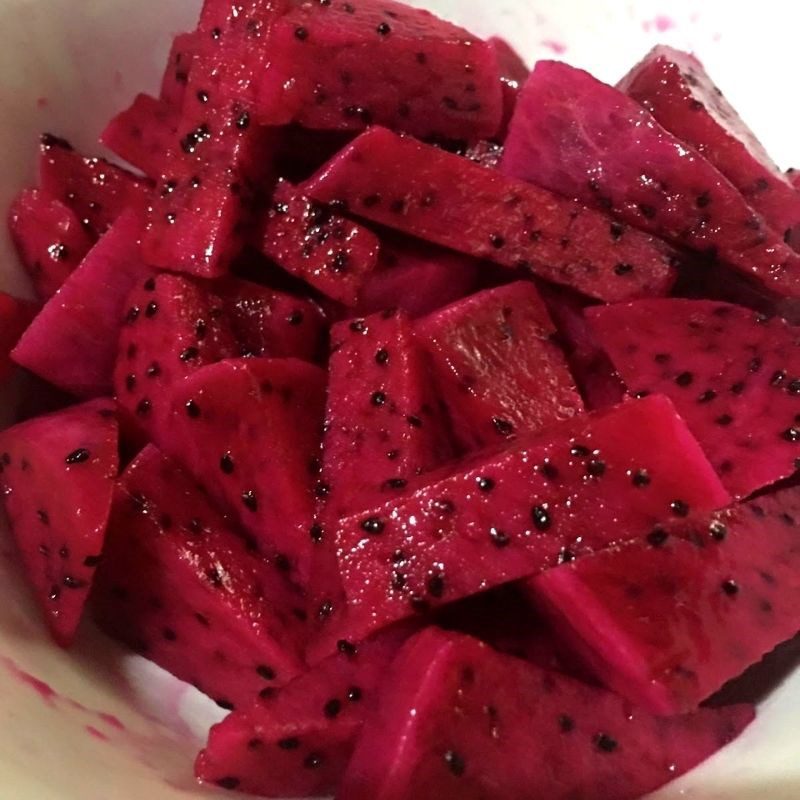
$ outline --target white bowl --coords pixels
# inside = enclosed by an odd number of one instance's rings
[[[0,584],[5,592],[0,614],[0,794],[4,800],[118,800],[229,796],[195,786],[191,763],[208,725],[222,713],[197,693],[138,658],[127,655],[86,625],[74,649],[65,654],[50,643],[21,581],[13,547],[0,536]],[[800,11],[782,0],[763,0],[757,7],[718,0],[572,0],[546,1],[418,0],[426,6],[482,34],[505,34],[529,60],[558,56],[613,82],[657,40],[695,50],[783,167],[800,161],[800,104],[794,102],[795,86],[783,76],[796,74],[796,40]],[[136,91],[155,89],[172,35],[192,26],[200,0],[131,2],[117,0],[0,0],[0,95],[4,108],[0,131],[0,207],[5,208],[16,190],[33,181],[37,135],[46,129],[67,137],[84,150],[99,152],[94,143],[104,121],[127,103]],[[783,679],[759,705],[759,719],[739,740],[708,763],[655,795],[662,800],[686,797],[707,800],[796,800],[800,795],[800,744],[795,717],[800,706],[799,646],[785,648],[773,668]],[[4,232],[0,238],[1,288],[20,293],[28,291]]]

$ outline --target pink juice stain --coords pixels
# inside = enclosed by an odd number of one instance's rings
[[[567,46],[563,43],[556,40],[549,39],[541,41],[541,45],[551,51],[556,55],[563,55],[567,50]]]
[[[91,737],[101,741],[109,742],[109,737],[104,733],[98,729],[91,725],[86,725],[85,728],[86,731]]]
[[[7,658],[1,659],[9,672],[21,683],[34,690],[46,703],[51,704],[58,698],[58,694],[50,685],[27,672],[23,670],[13,661]]]

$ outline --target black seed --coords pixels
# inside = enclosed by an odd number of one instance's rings
[[[76,464],[83,463],[89,460],[91,456],[90,451],[85,448],[78,448],[66,456],[65,461],[68,464]]]
[[[366,208],[371,208],[381,203],[381,194],[373,194],[367,196],[363,198],[362,203]]]
[[[337,643],[337,649],[341,654],[345,655],[350,658],[354,658],[358,654],[358,650],[356,646],[346,640],[339,640]]]
[[[675,500],[670,503],[670,508],[673,514],[678,517],[684,518],[688,516],[690,510],[688,504],[680,500]]]
[[[287,318],[288,324],[296,326],[302,324],[304,317],[303,312],[296,310],[291,312]]]
[[[329,617],[333,612],[333,604],[329,601],[324,601],[320,606],[318,610],[318,616],[321,621]]]
[[[662,546],[665,544],[669,537],[668,533],[664,530],[662,528],[656,527],[646,537],[649,544],[657,548]]]
[[[552,519],[546,506],[541,506],[537,505],[532,508],[531,513],[532,520],[537,530],[544,532],[549,530],[552,525]]]
[[[392,213],[401,214],[405,212],[406,204],[405,200],[399,198],[392,201],[390,205],[390,210]]]
[[[724,540],[727,535],[727,529],[726,525],[716,519],[709,524],[709,531],[711,535],[715,540],[720,541]]]
[[[134,322],[139,317],[140,309],[136,306],[132,306],[128,311],[125,318],[126,322],[130,324]]]
[[[550,460],[546,461],[538,468],[545,477],[549,480],[554,480],[558,478],[560,474],[558,469],[549,461]]]
[[[250,117],[247,111],[243,111],[236,120],[236,125],[237,129],[242,130],[246,130],[250,125]]]
[[[381,534],[385,528],[385,524],[379,517],[371,517],[362,521],[360,527],[366,532],[373,535]]]
[[[129,392],[133,392],[135,389],[137,381],[135,374],[130,374],[126,376],[125,382],[126,388]]]
[[[63,579],[63,584],[66,588],[73,589],[80,589],[86,587],[87,585],[86,581],[69,576],[65,576]]]
[[[384,487],[391,489],[402,489],[406,487],[408,482],[406,479],[400,478],[392,478],[384,482]]]
[[[311,526],[310,531],[310,535],[313,542],[319,543],[323,541],[324,533],[322,526],[318,523],[316,523]]]
[[[388,363],[389,359],[389,352],[384,348],[382,348],[377,351],[375,358],[376,363],[380,365],[384,365]]]
[[[739,587],[735,581],[729,579],[723,582],[721,587],[724,593],[729,596],[733,596],[737,595],[739,591]]]
[[[435,573],[428,578],[427,585],[427,590],[430,595],[436,598],[440,598],[444,595],[445,585],[444,577],[439,573]]]
[[[301,26],[299,26],[295,29],[294,34],[298,40],[303,41],[307,39],[309,34],[307,29]]]
[[[617,749],[618,745],[616,740],[604,733],[602,733],[597,735],[594,739],[595,744],[600,751],[606,753],[612,753]]]
[[[415,57],[417,62],[422,65],[426,64],[427,62],[427,55],[423,52],[418,52]]]
[[[210,627],[210,623],[207,617],[200,613],[195,613],[195,618],[198,623],[207,628]]]
[[[274,669],[268,666],[264,665],[260,665],[255,669],[258,676],[267,681],[272,681],[276,679],[276,673]]]
[[[762,368],[763,364],[762,359],[758,357],[754,357],[750,362],[748,366],[748,370],[752,373],[756,373]]]
[[[164,628],[162,631],[162,635],[165,640],[172,642],[176,641],[177,637],[176,633],[173,629],[169,628]]]
[[[592,460],[587,464],[586,471],[590,477],[600,477],[605,474],[606,468],[606,464],[599,460]]]
[[[651,477],[646,469],[639,469],[633,473],[631,479],[633,485],[637,488],[642,488],[648,486],[651,482]]]
[[[702,404],[708,403],[712,401],[717,397],[717,393],[713,390],[707,390],[698,397],[698,402]]]
[[[639,210],[642,215],[647,219],[653,219],[656,215],[657,211],[653,206],[646,204],[639,204]]]
[[[263,700],[270,700],[274,698],[277,693],[277,689],[274,687],[265,687],[259,691],[259,698]]]
[[[486,477],[479,477],[476,482],[480,491],[485,492],[489,492],[493,490],[495,486],[495,483],[493,479]]]
[[[622,276],[632,273],[634,269],[633,265],[626,263],[622,262],[617,264],[614,268],[615,275]]]
[[[324,757],[322,753],[315,751],[306,756],[303,762],[305,768],[310,770],[319,768],[324,762]]]
[[[572,717],[564,714],[559,716],[558,722],[561,732],[565,733],[569,733],[573,731],[575,727],[575,723]]]
[[[733,384],[730,389],[731,393],[736,395],[740,395],[745,391],[746,385],[744,381],[740,381]]]
[[[280,749],[285,750],[295,750],[300,748],[301,744],[300,740],[295,737],[291,737],[278,740],[277,745]]]
[[[365,334],[369,331],[364,319],[357,319],[350,323],[349,327],[352,332]]]
[[[330,485],[322,481],[317,481],[315,485],[314,492],[315,496],[321,499],[325,497],[329,494],[331,489]]]
[[[51,587],[49,595],[49,599],[53,601],[57,601],[60,597],[61,591],[60,587],[54,584]]]
[[[508,421],[498,417],[494,417],[492,420],[493,425],[497,432],[502,436],[511,436],[514,432],[514,425]]]
[[[800,394],[800,379],[795,379],[788,385],[787,390],[788,392],[795,395]]]
[[[724,414],[719,417],[715,420],[716,424],[725,427],[731,425],[733,421],[733,417],[729,414]]]
[[[590,449],[582,445],[578,444],[572,446],[570,452],[572,456],[581,458],[588,457],[591,453]]]
[[[782,438],[788,442],[793,443],[797,443],[800,439],[800,429],[793,427],[786,430],[781,434]]]
[[[696,204],[698,208],[705,208],[711,203],[712,199],[711,195],[709,191],[705,191],[696,198]]]
[[[497,548],[504,548],[510,544],[510,537],[501,530],[493,526],[489,531],[489,535],[492,542]]]
[[[161,371],[160,365],[156,362],[152,362],[146,370],[146,376],[152,378],[156,377],[160,375]]]
[[[786,370],[777,370],[773,375],[770,380],[770,384],[777,387],[781,385],[787,376]]]
[[[624,225],[620,223],[615,221],[610,223],[610,233],[613,240],[618,241],[622,236],[625,230]]]
[[[406,420],[410,426],[417,428],[421,428],[423,424],[422,420],[419,416],[413,415],[407,415]]]
[[[274,563],[276,568],[280,571],[286,573],[291,571],[292,567],[290,559],[286,555],[282,554],[275,555]]]
[[[390,34],[391,30],[390,25],[385,22],[381,22],[376,29],[377,33],[382,36],[386,36]]]
[[[358,702],[363,698],[363,693],[361,689],[357,686],[353,686],[348,689],[347,696],[348,701],[353,702]]]
[[[687,371],[681,373],[675,378],[675,382],[678,386],[683,387],[687,387],[691,385],[694,379],[693,373]]]
[[[377,406],[381,406],[386,403],[387,397],[385,393],[381,391],[377,391],[372,394],[371,399],[371,404]]]
[[[84,566],[91,569],[95,568],[101,563],[102,559],[102,555],[91,555],[84,558]]]
[[[66,546],[62,546],[59,550],[59,556],[63,559],[67,560],[70,556],[70,552],[69,548],[65,545]]]
[[[444,760],[450,771],[455,776],[459,777],[464,775],[466,768],[465,762],[459,754],[452,750],[448,750],[444,755]]]
[[[329,719],[334,719],[342,712],[342,702],[335,698],[326,702],[323,711],[324,716]]]
[[[240,779],[232,776],[228,776],[217,780],[216,783],[219,786],[224,789],[230,790],[234,790],[238,788],[240,784]]]
[[[195,359],[199,357],[199,349],[194,346],[189,346],[180,353],[179,358],[182,362],[186,362]]]
[[[502,249],[505,245],[505,238],[496,233],[490,236],[490,242],[492,246],[496,249]]]
[[[233,473],[235,468],[233,459],[230,453],[228,452],[221,457],[220,462],[220,468],[222,472],[229,475]]]
[[[251,489],[243,492],[242,497],[242,502],[250,511],[255,512],[258,510],[258,502],[257,497],[255,491]]]
[[[200,408],[194,400],[189,400],[185,405],[185,407],[187,414],[190,418],[197,418],[201,415]]]

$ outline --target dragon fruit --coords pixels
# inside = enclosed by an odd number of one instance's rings
[[[78,269],[70,275],[58,293],[50,299],[23,335],[12,353],[12,360],[58,387],[79,397],[93,397],[111,394],[118,337],[125,317],[125,301],[130,290],[150,275],[150,270],[141,263],[138,242],[140,223],[134,212],[126,212],[90,251]]]
[[[413,240],[386,235],[382,236],[380,254],[377,269],[366,281],[360,294],[358,312],[365,316],[390,308],[400,309],[413,318],[424,316],[469,294],[476,289],[479,265],[474,259]]]
[[[521,437],[506,450],[479,454],[470,460],[410,483],[406,495],[340,521],[334,541],[346,606],[327,598],[313,611],[322,628],[314,633],[316,654],[342,640],[357,641],[372,630],[414,614],[541,571],[577,557],[641,535],[666,516],[682,516],[693,510],[708,510],[724,506],[730,498],[668,399],[655,396],[598,413],[578,416],[534,436]]]
[[[605,684],[634,703],[657,714],[671,715],[694,709],[711,694],[800,629],[800,489],[790,488],[714,514],[658,527],[643,540],[545,573],[530,582],[530,589],[552,621],[554,630],[575,648]]]
[[[31,278],[37,296],[43,301],[52,297],[71,273],[80,263],[92,245],[92,240],[76,216],[67,206],[35,189],[26,189],[19,194],[12,204],[9,213],[9,226],[11,237],[24,268]]]
[[[742,497],[793,473],[800,464],[800,358],[797,353],[798,330],[779,319],[770,319],[747,309],[723,303],[675,299],[645,301],[629,304],[589,309],[586,315],[601,346],[607,351],[631,393],[655,392],[669,395],[703,447],[727,489],[736,497]]]
[[[172,143],[179,120],[179,113],[174,107],[163,101],[146,94],[138,94],[130,107],[124,110],[111,120],[101,134],[100,141],[120,158],[137,168],[150,177],[156,178],[160,175],[166,153]]]
[[[45,133],[41,138],[39,168],[40,188],[43,194],[61,201],[76,214],[88,232],[95,240],[105,232],[127,208],[143,207],[148,191],[147,185],[128,172],[102,159],[84,157],[77,153],[67,141]]]
[[[156,444],[168,436],[171,388],[186,376],[209,364],[243,355],[312,358],[318,350],[322,321],[314,304],[254,284],[232,279],[211,286],[185,276],[160,274],[135,287],[127,301],[126,323],[120,337],[114,380],[115,394],[119,403]]]
[[[235,711],[211,730],[208,743],[197,759],[196,774],[203,782],[269,797],[309,797],[333,793],[340,782],[367,714],[373,712],[377,702],[377,692],[394,657],[413,631],[413,626],[403,625],[382,632],[358,646],[338,652],[276,693],[268,695],[246,708]]]
[[[598,344],[585,317],[585,310],[592,305],[579,295],[564,288],[542,282],[538,288],[558,331],[558,339],[564,350],[570,370],[588,408],[594,410],[609,407],[621,402],[625,394],[625,387],[604,350]]]
[[[566,365],[563,353],[552,340],[556,330],[533,283],[520,281],[473,295],[417,322],[416,332],[432,359],[445,401],[456,424],[457,435],[466,447],[480,447],[521,433],[533,433],[559,421],[569,419],[584,409]]]
[[[718,257],[776,292],[793,297],[800,297],[800,257],[783,242],[783,232],[772,232],[731,182],[699,153],[664,129],[647,110],[619,91],[584,72],[559,62],[540,61],[523,89],[506,142],[500,169],[507,175],[527,180],[619,215],[623,221],[697,251]]]
[[[294,3],[289,11],[275,22],[268,40],[269,58],[256,103],[260,122],[274,126],[296,121],[305,127],[324,129],[360,129],[373,122],[422,137],[471,140],[495,135],[500,129],[503,106],[496,52],[491,46],[463,30],[424,11],[390,0],[361,0],[357,3]]]
[[[366,725],[337,797],[341,800],[437,800],[441,798],[496,798],[519,800],[540,797],[549,800],[634,800],[688,771],[737,737],[755,716],[750,705],[707,710],[666,720],[637,711],[615,695],[497,653],[471,638],[429,629],[407,643],[390,671],[377,713]]]
[[[74,638],[102,550],[118,466],[117,440],[118,431],[112,402],[105,400],[96,400],[16,425],[0,434],[0,483],[11,530],[16,541],[27,576],[53,637],[59,645],[67,647]]]
[[[97,576],[93,597],[95,614],[102,627],[183,680],[191,682],[226,708],[249,703],[287,683],[302,671],[301,649],[302,645],[302,598],[280,572],[250,551],[186,474],[151,445],[126,469],[115,494],[106,552]]]
[[[411,479],[439,465],[451,455],[447,426],[429,379],[429,367],[424,352],[416,340],[412,326],[404,313],[384,313],[340,323],[331,330],[331,356],[329,366],[328,400],[323,448],[322,486],[326,516],[336,519],[383,502],[402,493]]]
[[[381,127],[371,127],[303,186],[304,192],[320,202],[337,201],[358,215],[434,243],[508,267],[524,267],[554,281],[564,283],[600,299],[611,301],[666,293],[673,279],[672,252],[666,245],[644,234],[625,230],[609,217],[520,181],[512,180],[451,153],[397,135]]]
[[[526,81],[530,71],[517,51],[504,39],[500,37],[492,37],[487,41],[495,51],[500,72],[503,98],[503,120],[500,131],[500,139],[504,139],[514,113],[520,89]]]
[[[171,47],[166,69],[163,75],[158,99],[177,110],[182,107],[193,61],[195,54],[201,50],[201,42],[202,34],[195,31],[181,34],[175,37]]]
[[[664,46],[657,46],[623,79],[618,88],[644,106],[666,130],[693,147],[730,180],[756,212],[762,215],[769,226],[784,237],[785,242],[797,250],[800,246],[800,195],[769,156],[764,148],[713,82],[701,63],[695,56]]]
[[[262,252],[283,268],[329,297],[351,307],[357,304],[362,286],[377,264],[380,243],[376,235],[362,226],[345,218],[310,200],[285,181],[281,181],[275,191],[272,206],[267,215],[262,243]]]
[[[0,290],[0,380],[5,380],[12,371],[13,365],[10,358],[10,354],[24,332],[36,315],[38,308],[34,303],[14,297]]]
[[[308,580],[314,498],[312,490],[312,468],[317,460],[324,411],[325,371],[296,359],[246,358],[220,362],[197,371],[174,387],[168,437],[163,440],[163,450],[180,462],[198,479],[212,497],[236,516],[262,552],[302,584]]]

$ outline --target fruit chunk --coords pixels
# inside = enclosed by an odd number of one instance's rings
[[[358,309],[360,314],[367,315],[391,308],[396,308],[405,312],[412,318],[424,316],[471,293],[476,288],[479,263],[469,257],[410,239],[392,238],[385,234],[382,238],[378,268],[368,279],[361,291]]]
[[[322,603],[316,610],[320,641],[347,639],[356,641],[367,632],[390,622],[541,571],[562,562],[641,535],[665,517],[724,506],[730,498],[668,399],[655,396],[590,415],[580,415],[532,437],[522,437],[503,452],[477,455],[472,461],[442,470],[410,486],[407,495],[340,521],[335,544],[347,607]]]
[[[198,32],[188,32],[177,35],[173,41],[159,92],[159,99],[179,110],[182,106],[193,60],[196,52],[202,50],[201,44],[202,34]]]
[[[364,282],[376,266],[380,244],[377,236],[363,226],[348,220],[307,198],[288,182],[281,181],[275,191],[273,203],[266,220],[262,248],[264,254],[295,276],[303,280],[327,296],[351,307],[356,305]]]
[[[39,167],[40,188],[43,194],[61,201],[76,214],[90,235],[95,239],[104,234],[123,212],[130,207],[142,207],[148,192],[147,185],[128,172],[100,158],[84,157],[77,153],[68,142],[50,134],[44,134],[41,139]]]
[[[131,289],[150,275],[150,270],[140,261],[139,244],[140,223],[134,212],[126,212],[90,251],[78,269],[70,275],[58,293],[50,299],[23,335],[11,356],[15,362],[58,387],[79,397],[93,397],[111,394],[117,343],[124,319],[126,298]]]
[[[11,237],[24,268],[31,278],[37,296],[43,301],[52,297],[90,249],[92,241],[76,216],[67,206],[35,189],[25,189],[16,197],[9,210],[9,227]]]
[[[27,576],[51,633],[58,644],[65,647],[71,643],[80,620],[102,550],[118,466],[117,440],[118,432],[113,403],[106,400],[96,400],[16,425],[0,434],[0,481],[10,529],[16,541]]]
[[[451,453],[447,427],[430,378],[430,366],[406,315],[396,312],[381,314],[340,323],[332,328],[328,392],[322,475],[326,516],[336,520],[355,511],[379,504],[401,493],[411,480],[442,463]]]
[[[554,629],[572,645],[605,684],[635,704],[659,714],[669,715],[691,710],[778,645],[800,631],[800,489],[792,488],[708,516],[657,527],[645,539],[545,573],[530,582],[531,591],[551,618]]]
[[[600,345],[607,351],[631,393],[654,392],[669,395],[699,441],[729,492],[741,498],[794,472],[800,462],[800,429],[796,419],[800,411],[800,355],[797,351],[797,329],[778,319],[769,319],[760,314],[738,306],[718,302],[674,299],[643,301],[625,305],[588,309],[587,316]]]
[[[312,462],[318,454],[324,408],[325,373],[317,367],[295,359],[253,359],[228,360],[204,368],[183,380],[174,390],[171,418],[163,449],[182,464],[198,479],[213,498],[237,517],[263,553],[291,573],[301,583],[307,582],[311,541],[309,535],[314,507],[311,483]]]
[[[380,711],[365,728],[337,798],[341,800],[436,800],[447,798],[526,800],[536,796],[550,800],[634,800],[696,766],[735,738],[755,716],[751,706],[703,710],[695,714],[666,720],[639,712],[614,695],[494,652],[473,639],[430,629],[409,641],[393,666],[381,698]]]
[[[178,677],[197,686],[224,707],[244,705],[288,682],[301,671],[302,628],[294,614],[301,613],[301,599],[279,571],[248,550],[189,477],[151,445],[127,468],[116,490],[107,546],[94,593],[96,615],[103,628]]]
[[[670,248],[645,234],[622,229],[612,219],[541,189],[503,176],[460,157],[375,126],[355,140],[302,188],[313,198],[323,202],[343,201],[352,213],[431,242],[510,267],[523,266],[548,279],[574,287],[607,302],[666,292],[673,279]]]
[[[506,40],[500,37],[491,37],[488,42],[496,52],[501,79],[503,99],[503,122],[501,128],[501,139],[505,137],[516,107],[519,92],[526,80],[530,71],[520,55]]]
[[[171,144],[179,119],[179,113],[174,107],[163,101],[146,94],[138,94],[130,107],[122,111],[109,122],[100,137],[100,141],[118,156],[151,177],[157,178],[160,174],[167,151]]]
[[[697,251],[718,257],[775,292],[794,297],[800,296],[800,257],[783,243],[783,232],[773,232],[750,206],[729,180],[699,153],[661,127],[652,115],[631,98],[580,70],[559,62],[540,61],[523,89],[506,143],[500,170],[507,175],[528,180],[591,205],[614,212],[624,222]]]
[[[10,354],[24,332],[36,315],[38,308],[34,303],[19,299],[0,291],[0,380],[6,379],[13,369]]]
[[[519,282],[481,292],[449,306],[418,322],[416,331],[431,357],[437,372],[444,398],[457,425],[456,433],[468,447],[479,447],[516,434],[533,433],[561,420],[569,419],[583,410],[583,404],[577,392],[561,351],[553,341],[555,328],[533,283]]]
[[[335,792],[351,756],[366,715],[377,706],[377,692],[393,659],[414,628],[400,626],[383,632],[358,646],[338,652],[276,693],[232,714],[211,729],[207,745],[196,761],[196,776],[204,782],[268,797],[312,797]]]
[[[305,127],[327,129],[359,129],[373,122],[422,137],[471,140],[496,135],[501,125],[502,101],[496,54],[492,47],[461,28],[437,18],[429,12],[389,0],[361,0],[357,3],[296,3],[274,25],[268,41],[269,58],[259,92],[257,110],[261,123],[272,125],[297,122]]]
[[[618,88],[644,106],[665,129],[696,149],[734,184],[757,213],[762,215],[768,225],[796,250],[800,244],[800,196],[732,106],[715,85],[699,60],[691,54],[661,45],[654,48],[619,84]]]

